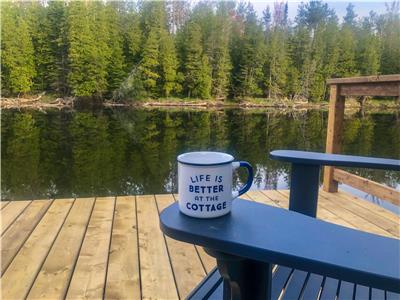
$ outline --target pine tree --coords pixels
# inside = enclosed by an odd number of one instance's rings
[[[288,47],[287,18],[287,13],[286,6],[282,3],[274,3],[274,22],[273,26],[270,30],[268,39],[266,43],[268,52],[265,68],[265,85],[268,92],[268,96],[269,98],[273,97],[284,96],[286,92],[288,71],[289,65]]]
[[[390,4],[386,4],[387,10],[386,14],[383,17],[381,28],[382,44],[381,69],[381,74],[396,74],[400,73],[400,2],[397,1]]]
[[[19,4],[3,2],[1,4],[1,38],[2,36],[1,47],[2,57],[1,61],[2,73],[1,71],[2,81],[2,89],[4,93],[16,94],[30,92],[33,86],[33,80],[36,73],[34,58],[34,50],[28,24],[24,17],[22,8],[17,6]]]
[[[294,36],[290,39],[290,48],[291,58],[294,65],[299,72],[302,84],[301,96],[312,101],[319,101],[323,98],[326,88],[325,82],[327,74],[331,71],[331,66],[335,64],[334,60],[331,65],[326,64],[330,58],[334,59],[337,55],[335,54],[336,48],[328,49],[328,45],[332,46],[330,38],[336,38],[333,34],[337,18],[334,12],[329,8],[327,4],[320,1],[311,1],[308,3],[303,3],[299,6],[298,13],[295,20],[296,24]]]
[[[122,31],[120,27],[120,23],[118,19],[118,7],[114,6],[117,4],[112,2],[107,4],[106,11],[107,18],[108,22],[108,46],[110,50],[110,56],[107,70],[108,72],[107,76],[108,88],[109,93],[111,93],[120,87],[121,83],[125,78],[127,74],[126,73],[125,56],[124,58],[122,43]]]
[[[51,90],[63,96],[68,94],[69,90],[67,81],[68,71],[68,52],[67,7],[64,1],[50,1],[47,8],[47,17],[48,25],[47,40],[49,44],[50,52],[49,61],[46,69],[48,82]]]
[[[185,29],[185,39],[184,60],[185,88],[188,97],[197,97],[205,99],[210,97],[211,87],[211,71],[207,56],[203,53],[202,42],[201,27],[196,23],[190,22]]]
[[[159,36],[155,29],[153,29],[148,32],[147,38],[144,44],[141,56],[142,58],[139,65],[139,69],[141,76],[141,80],[143,80],[143,84],[149,97],[153,97],[157,96],[157,81],[160,79],[159,70],[160,63],[159,58]]]
[[[378,37],[374,32],[374,15],[370,15],[369,17],[365,17],[362,22],[361,27],[358,34],[358,45],[356,53],[358,70],[359,68],[361,75],[373,75],[378,74],[380,66],[380,57],[381,53],[380,48],[380,42]]]
[[[355,21],[356,15],[354,12],[354,6],[350,3],[346,9],[346,14],[344,18],[344,23],[341,30],[339,41],[340,47],[338,64],[337,71],[337,75],[340,77],[349,77],[354,75],[357,73],[356,69],[355,52],[356,48],[355,37]]]
[[[104,54],[109,51],[104,38],[105,34],[103,26],[98,24],[100,12],[94,10],[93,3],[76,1],[69,3],[68,11],[68,44],[69,50],[68,55],[70,71],[68,75],[68,81],[72,94],[78,96],[100,96],[107,90],[107,60]]]
[[[174,42],[170,34],[164,30],[161,35],[160,42],[160,55],[161,77],[161,83],[160,81],[161,89],[161,95],[168,97],[174,92],[179,93],[182,88],[179,82],[179,75],[177,72],[178,66],[178,62]]]
[[[236,97],[245,97],[262,95],[261,85],[263,75],[262,64],[264,53],[264,35],[262,29],[262,25],[258,22],[256,14],[252,5],[250,3],[245,7],[239,7],[237,12],[238,16],[245,14],[242,22],[242,26],[236,29],[240,32],[239,38],[233,41],[233,61],[235,66],[233,69],[233,79],[232,94]]]
[[[50,43],[49,36],[51,29],[47,14],[49,10],[38,2],[32,2],[30,3],[26,3],[26,19],[28,20],[30,33],[32,40],[35,55],[34,56],[36,73],[34,80],[34,89],[38,91],[44,91],[49,90],[50,86],[49,75],[48,70],[54,62],[53,59],[53,55]]]
[[[142,38],[142,34],[140,26],[140,17],[138,11],[137,13],[135,9],[131,9],[126,12],[120,12],[122,15],[122,30],[124,45],[124,50],[126,61],[127,71],[130,72],[135,64],[137,64],[140,58],[140,54]]]
[[[229,50],[229,45],[231,33],[231,22],[229,16],[233,9],[231,2],[219,2],[218,5],[215,18],[215,27],[211,35],[211,39],[214,46],[211,54],[212,82],[212,96],[218,99],[223,99],[227,97],[230,80],[230,71],[232,67]]]

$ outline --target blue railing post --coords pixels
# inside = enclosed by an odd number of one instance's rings
[[[304,164],[292,163],[291,172],[290,192],[289,205],[289,209],[312,217],[316,217],[318,200],[319,180],[320,166],[312,164]]]

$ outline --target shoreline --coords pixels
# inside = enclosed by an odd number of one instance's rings
[[[206,108],[219,109],[235,108],[242,109],[260,109],[264,108],[297,110],[318,109],[324,109],[328,110],[329,106],[329,102],[325,102],[312,103],[304,101],[268,100],[264,102],[252,100],[238,103],[227,101],[204,100],[182,101],[176,100],[170,101],[166,100],[162,101],[154,100],[142,101],[138,101],[131,103],[120,103],[107,100],[101,103],[91,103],[92,106],[104,107],[143,108],[197,108],[202,109]],[[52,101],[41,101],[40,97],[30,99],[6,98],[1,98],[0,105],[0,109],[35,109],[39,110],[52,109],[56,108],[60,110],[63,109],[73,109],[80,105],[78,100],[71,98],[57,98]],[[387,101],[373,100],[361,107],[357,101],[350,99],[346,101],[346,109],[369,110],[381,109],[394,110],[400,110],[400,102],[396,101]]]

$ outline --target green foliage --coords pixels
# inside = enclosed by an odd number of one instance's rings
[[[171,36],[165,31],[163,31],[160,38],[160,51],[161,79],[160,83],[161,87],[161,95],[168,97],[174,92],[179,93],[182,89],[179,78],[180,75],[177,73],[178,65],[178,61],[174,41]]]
[[[250,3],[246,5],[238,8],[238,14],[242,16],[242,21],[236,29],[240,35],[233,40],[232,58],[234,66],[232,75],[233,79],[233,83],[232,92],[234,96],[239,97],[257,96],[262,94],[261,85],[262,87],[263,72],[262,63],[265,53],[264,37],[261,24],[258,20],[254,9]]]
[[[28,92],[32,89],[34,77],[36,73],[34,56],[35,56],[31,35],[29,31],[29,25],[24,16],[25,12],[24,8],[12,3],[2,2],[1,5],[1,45],[2,89],[7,93],[24,93]]]
[[[108,46],[110,50],[110,55],[107,72],[108,91],[113,91],[119,88],[126,76],[126,67],[124,55],[123,50],[123,40],[122,31],[120,27],[120,23],[118,17],[118,7],[114,6],[116,2],[112,2],[107,4],[106,11],[106,15],[108,27]]]
[[[380,33],[382,36],[382,41],[381,72],[387,74],[396,74],[400,73],[400,6],[400,2],[398,1],[396,2],[392,2],[392,4],[386,4],[387,8],[387,13],[381,17],[379,27]]]
[[[183,65],[185,77],[185,89],[188,97],[202,98],[204,99],[210,97],[211,87],[211,70],[208,59],[203,50],[202,43],[201,27],[196,22],[190,22],[185,29],[185,37],[184,60]]]
[[[354,5],[349,4],[344,18],[339,22],[334,10],[321,0],[312,0],[300,4],[294,22],[288,19],[288,3],[276,1],[271,9],[268,5],[259,17],[250,3],[226,1],[199,1],[192,8],[188,2],[180,1],[61,1],[1,2],[2,93],[8,95],[46,91],[64,96],[78,96],[106,98],[121,100],[142,98],[177,97],[212,98],[217,99],[255,97],[302,99],[317,101],[327,99],[326,79],[333,77],[400,73],[400,14],[398,1],[387,5],[387,11],[380,16],[372,11],[368,17],[358,18]]]
[[[100,96],[105,92],[107,84],[107,65],[106,63],[109,56],[108,52],[109,50],[107,45],[104,20],[102,11],[95,10],[95,6],[100,5],[95,2],[91,3],[87,2],[74,1],[69,4],[68,11],[68,22],[69,26],[68,37],[68,42],[69,52],[68,54],[70,70],[68,76],[68,81],[73,95],[80,96],[90,96],[95,95]],[[96,19],[99,22],[91,22]]]

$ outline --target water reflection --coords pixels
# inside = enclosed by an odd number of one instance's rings
[[[236,158],[249,161],[255,168],[254,189],[286,188],[288,183],[288,165],[268,159],[268,153],[272,150],[281,148],[323,151],[325,142],[327,113],[322,111],[287,113],[279,111],[254,111],[234,110],[208,111],[120,109],[105,109],[96,111],[49,111],[45,113],[36,111],[20,111],[7,110],[2,112],[2,199],[14,199],[82,196],[121,195],[128,194],[177,192],[176,157],[179,153],[195,150],[216,150],[232,153]],[[345,123],[344,153],[396,158],[400,158],[400,118],[394,114],[347,115]],[[358,174],[395,187],[400,183],[400,175],[395,172],[356,170]],[[234,179],[239,186],[245,179],[245,173],[238,173]]]

